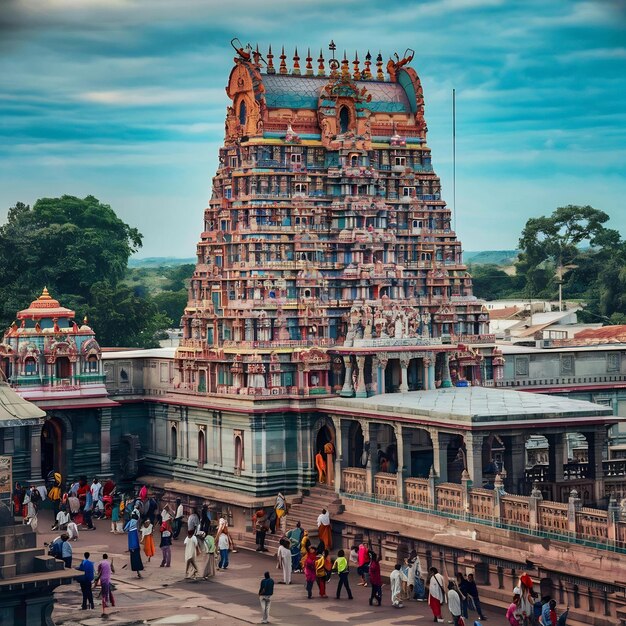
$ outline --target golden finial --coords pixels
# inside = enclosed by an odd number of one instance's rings
[[[359,63],[358,52],[355,52],[355,58],[353,62],[353,76],[354,80],[360,80],[361,77],[361,73],[359,67]]]
[[[383,59],[380,50],[376,60],[377,72],[376,79],[379,81],[384,81],[385,79],[382,67],[383,67]]]
[[[306,75],[308,76],[312,76],[313,74],[312,59],[309,47],[307,51],[306,64]]]
[[[48,291],[46,286],[44,286],[44,287],[41,294],[39,298],[39,300],[48,300],[52,299]]]
[[[83,324],[88,326],[89,322],[88,317],[86,314],[83,319]]]
[[[325,76],[325,70],[323,52],[321,48],[320,49],[320,55],[318,59],[318,71],[317,75],[320,76]]]
[[[348,78],[350,77],[349,68],[349,62],[347,58],[347,54],[345,50],[344,51],[344,56],[342,61],[341,62],[341,70],[342,78]]]
[[[281,74],[287,74],[288,72],[286,64],[286,56],[284,51],[284,47],[283,45],[280,57],[280,61],[279,72]]]
[[[267,56],[267,74],[275,74],[275,69],[273,64],[273,60],[274,56],[272,52],[271,44],[270,44]]]
[[[292,73],[294,75],[299,75],[301,74],[299,62],[300,58],[298,54],[297,47],[295,49],[295,54],[293,58],[294,63]]]
[[[364,79],[369,80],[372,78],[371,71],[370,66],[371,68],[371,55],[369,51],[368,49],[368,51],[365,58],[365,67],[362,75]]]

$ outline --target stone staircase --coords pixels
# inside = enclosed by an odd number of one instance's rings
[[[294,528],[297,521],[301,521],[301,527],[308,532],[313,544],[317,544],[317,519],[324,507],[329,513],[332,521],[335,516],[343,512],[343,505],[341,500],[334,489],[319,485],[311,488],[301,496],[288,498],[289,506],[287,516],[287,530]],[[237,549],[241,548],[252,550],[256,549],[256,536],[255,531],[234,533],[235,542]],[[278,527],[275,534],[267,533],[265,545],[268,550],[268,554],[275,555],[277,551],[281,535]],[[333,524],[333,542],[335,547],[341,534],[336,524]]]

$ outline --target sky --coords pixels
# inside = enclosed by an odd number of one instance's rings
[[[409,48],[416,50],[413,65],[422,80],[434,167],[442,179],[444,199],[452,206],[452,88],[457,90],[457,138],[456,225],[465,250],[514,249],[526,220],[567,204],[589,204],[610,214],[609,225],[626,235],[626,0],[341,0],[229,0],[0,0],[0,222],[17,200],[32,204],[39,197],[94,194],[145,236],[140,256],[194,257],[223,135],[227,97],[224,90],[233,60],[232,37],[276,51],[284,44],[290,59],[296,45],[302,58],[310,45],[314,57],[334,39],[339,52],[382,52],[385,58]]]

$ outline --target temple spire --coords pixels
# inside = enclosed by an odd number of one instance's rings
[[[271,44],[270,44],[267,56],[267,74],[275,74],[275,69],[273,63],[273,58],[274,56],[272,52]]]
[[[341,62],[341,72],[342,78],[346,79],[350,79],[349,63],[345,49],[343,59]]]
[[[312,76],[313,74],[312,59],[310,49],[309,47],[307,51],[306,64],[306,75],[308,76]]]
[[[288,74],[288,72],[286,64],[286,56],[284,50],[284,46],[283,46],[281,51],[280,60],[279,73],[282,74]]]
[[[376,80],[380,81],[384,81],[385,79],[382,67],[383,67],[383,59],[380,50],[376,60],[377,71]]]
[[[297,46],[295,49],[295,53],[293,59],[293,63],[294,61],[292,73],[294,75],[299,75],[301,74],[299,62],[300,58],[298,54]]]
[[[353,74],[354,80],[360,80],[361,78],[361,73],[359,67],[359,63],[358,52],[355,52],[355,58],[353,62]]]
[[[368,49],[365,59],[365,67],[362,75],[364,79],[368,80],[372,78],[371,69],[371,55],[369,50]]]
[[[321,47],[320,49],[320,55],[317,61],[318,61],[318,70],[317,75],[320,76],[324,76],[326,75],[324,62],[323,51]]]

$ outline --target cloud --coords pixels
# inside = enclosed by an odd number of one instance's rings
[[[223,89],[200,89],[180,91],[174,91],[163,88],[148,87],[142,88],[102,91],[94,91],[77,94],[76,99],[92,103],[115,106],[143,106],[183,104],[193,101],[201,101],[205,103],[220,102],[226,103],[228,99]]]

